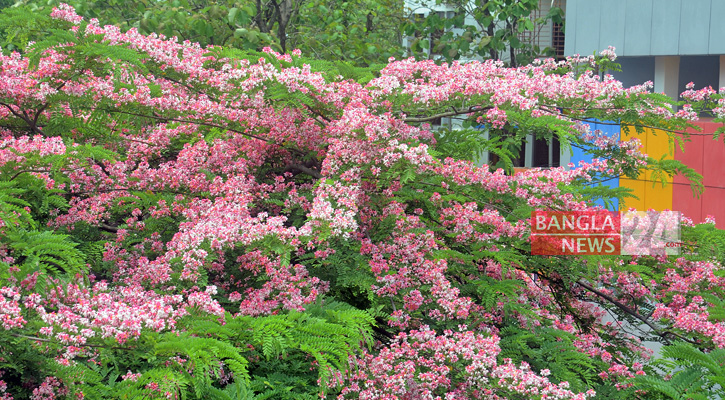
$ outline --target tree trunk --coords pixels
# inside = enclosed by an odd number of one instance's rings
[[[486,32],[489,37],[493,38],[495,34],[495,22],[493,19],[492,22],[486,26]],[[498,51],[491,46],[489,49],[489,54],[491,58],[495,60],[499,59]],[[492,16],[487,6],[488,2],[484,1],[481,6],[483,10],[485,16]]]

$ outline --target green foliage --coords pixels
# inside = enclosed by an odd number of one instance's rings
[[[330,291],[329,295],[339,301],[343,301],[360,309],[368,309],[372,306],[372,302],[375,297],[371,288],[377,281],[370,275],[368,261],[359,252],[359,246],[350,241],[341,241],[335,246],[345,251],[337,251],[323,260],[317,260],[313,253],[303,256],[299,256],[295,261],[309,266],[320,279],[330,282]]]
[[[234,0],[165,0],[152,2],[141,0],[110,0],[106,1],[66,0],[79,14],[87,18],[97,18],[105,23],[118,25],[123,31],[135,27],[142,34],[155,33],[199,43],[203,46],[213,45],[246,50],[260,50],[267,46],[288,52],[298,48],[311,59],[342,60],[355,65],[367,65],[384,62],[390,57],[402,55],[399,28],[403,15],[403,2],[399,0],[352,0],[331,3],[317,0],[270,1],[258,3],[253,0],[238,1]],[[6,25],[6,48],[23,49],[40,25],[28,15],[47,12],[60,0],[25,0],[20,2],[28,7],[14,9]]]
[[[656,370],[651,371],[648,375],[638,376],[633,380],[634,386],[631,390],[638,390],[645,391],[644,399],[705,400],[720,398],[725,395],[725,350],[718,349],[705,353],[691,344],[682,342],[678,342],[662,348],[662,357],[654,363]],[[652,373],[656,371],[660,373]]]
[[[525,330],[512,326],[508,326],[501,331],[501,357],[510,358],[516,362],[526,361],[535,370],[548,369],[556,380],[569,382],[574,391],[583,391],[598,384],[598,378],[597,374],[606,363],[598,359],[590,357],[577,350],[573,342],[577,340],[576,336],[552,328],[542,327],[531,330]]]
[[[541,27],[549,22],[563,24],[563,10],[553,6],[546,15],[537,18],[535,12],[540,6],[539,0],[514,0],[473,2],[465,0],[442,1],[437,0],[436,5],[445,5],[448,12],[436,12],[422,4],[409,11],[410,17],[404,27],[405,34],[413,39],[410,48],[414,54],[428,58],[442,58],[449,60],[464,58],[476,58],[507,59],[512,66],[525,65],[540,56],[554,56],[553,49],[540,47],[520,38],[525,35],[536,36]],[[475,24],[466,22],[475,20]]]
[[[49,208],[53,206],[62,206],[66,205],[65,201],[52,192],[46,192],[44,197],[37,199],[23,199],[28,194],[40,195],[34,188],[24,189],[17,188],[17,182],[0,182],[0,219],[3,223],[0,232],[0,239],[9,251],[10,255],[15,258],[15,265],[20,268],[19,276],[25,276],[34,272],[43,272],[56,275],[62,273],[75,274],[85,270],[84,254],[77,249],[77,245],[69,235],[58,234],[47,230],[38,230],[39,227],[32,214],[47,214]],[[31,182],[36,183],[40,180],[32,178]],[[26,200],[35,200],[34,204]],[[4,271],[0,276],[8,273]],[[35,210],[30,208],[35,205]]]
[[[3,225],[11,229],[25,224],[31,227],[35,224],[27,209],[30,204],[19,197],[26,190],[16,187],[15,182],[4,182],[0,181],[0,218],[3,222]]]
[[[684,251],[686,251],[689,256],[699,260],[716,260],[721,263],[725,263],[725,231],[716,228],[714,224],[700,224],[694,227],[683,227],[681,232],[682,236],[682,242],[685,243]]]
[[[24,352],[0,360],[0,367],[9,372],[11,380],[16,374],[28,379],[32,374],[28,369],[61,379],[72,393],[82,392],[87,399],[117,398],[122,399],[147,398],[163,398],[165,391],[184,399],[319,399],[319,392],[335,371],[346,370],[349,358],[372,344],[372,331],[375,321],[369,313],[332,301],[310,305],[306,311],[256,317],[227,315],[225,324],[199,315],[183,318],[179,321],[182,331],[159,333],[144,331],[140,338],[120,346],[111,338],[92,344],[98,350],[93,362],[78,361],[66,365],[43,359],[42,349],[32,346],[32,337],[11,336],[0,330],[0,349],[11,346]],[[44,346],[58,347],[63,345],[52,341],[42,342]],[[129,373],[137,373],[132,379],[122,378]]]
[[[7,371],[12,388],[35,384],[47,376],[60,378],[68,388],[89,398],[158,398],[166,392],[183,399],[316,399],[338,372],[350,368],[350,358],[372,348],[374,338],[385,342],[398,333],[395,327],[381,327],[405,296],[407,287],[391,297],[376,296],[373,287],[379,283],[359,240],[331,239],[329,226],[315,230],[310,248],[298,248],[274,236],[266,236],[249,246],[200,244],[208,264],[197,281],[181,281],[176,270],[169,284],[143,288],[187,295],[212,281],[215,273],[224,278],[222,292],[233,290],[235,280],[256,289],[270,272],[239,270],[236,259],[256,249],[285,266],[301,263],[315,277],[329,283],[328,297],[297,311],[275,310],[272,316],[224,315],[223,322],[189,307],[189,317],[181,308],[173,331],[156,332],[143,326],[140,336],[121,344],[112,338],[90,337],[73,364],[63,366],[45,355],[66,348],[55,336],[36,338],[41,321],[31,308],[23,311],[30,323],[16,332],[0,331],[0,369]],[[162,115],[149,105],[111,103],[57,93],[35,108],[37,126],[18,116],[4,119],[13,136],[33,132],[83,143],[57,155],[26,154],[23,163],[7,162],[0,172],[0,248],[21,271],[11,276],[9,263],[0,264],[0,280],[18,280],[35,271],[61,287],[75,273],[90,281],[85,267],[89,264],[95,280],[115,281],[124,261],[145,258],[152,262],[164,254],[163,243],[168,243],[190,217],[179,212],[156,218],[147,217],[161,202],[183,210],[186,201],[213,200],[218,196],[189,189],[133,190],[134,176],[121,183],[108,170],[116,161],[129,162],[122,145],[134,136],[118,134],[133,129],[149,129],[162,122],[177,128],[187,116],[172,110]],[[598,267],[611,264],[614,271],[623,270],[614,260],[531,256],[527,235],[466,241],[448,227],[433,194],[444,204],[471,204],[478,210],[494,210],[512,224],[529,218],[532,208],[518,193],[498,193],[474,184],[461,186],[437,174],[423,174],[418,167],[402,159],[376,174],[362,172],[363,185],[381,188],[400,185],[389,193],[368,190],[369,213],[379,216],[395,201],[406,213],[359,221],[370,225],[359,233],[374,244],[387,242],[400,231],[402,218],[418,219],[423,224],[406,232],[412,235],[435,233],[435,249],[420,257],[446,261],[445,280],[488,315],[474,315],[467,321],[473,329],[484,327],[501,332],[501,357],[529,363],[536,371],[550,369],[553,382],[567,381],[576,392],[595,387],[603,398],[616,398],[612,388],[596,374],[609,366],[598,358],[586,356],[574,344],[576,337],[545,325],[549,322],[521,298],[524,291],[545,281],[558,311],[578,317],[572,288],[582,279],[600,274]],[[207,38],[207,45],[219,42],[236,47],[210,48],[208,53],[233,59],[260,59],[276,68],[301,67],[306,63],[332,81],[353,80],[365,85],[378,75],[378,62],[386,53],[379,51],[391,37],[377,26],[385,26],[381,5],[398,6],[397,2],[359,0],[332,4],[311,0],[291,18],[290,44],[306,34],[315,46],[328,40],[333,43],[313,55],[330,61],[294,57],[290,63],[256,50],[275,35],[247,28],[261,11],[240,2],[199,6],[187,1],[77,2],[81,13],[113,19],[125,29],[137,23],[142,30]],[[73,61],[65,73],[75,77],[87,71],[120,75],[123,68],[109,68],[107,58],[142,75],[149,74],[210,98],[220,94],[200,83],[167,69],[128,47],[101,45],[95,36],[79,38],[65,30],[33,31],[35,20],[22,17],[13,22],[8,18],[31,8],[17,8],[6,14],[6,49],[24,49],[37,69],[41,52],[62,43],[75,43],[68,55]],[[485,151],[498,158],[490,167],[510,170],[528,135],[547,141],[559,140],[563,149],[586,145],[570,134],[571,124],[554,116],[532,117],[530,112],[508,110],[508,123],[500,130],[466,121],[462,130],[440,129],[430,154],[441,160],[450,158],[478,161]],[[60,234],[48,225],[56,214],[71,208],[69,202],[87,198],[82,184],[70,185],[64,174],[79,169],[104,172],[112,192],[125,192],[106,203],[102,223],[77,222],[69,234]],[[709,358],[717,353],[683,351],[666,356],[680,360],[670,387],[654,378],[640,382],[648,391],[678,396],[687,390],[704,393],[722,383]],[[272,79],[238,95],[251,96],[261,93],[274,111],[297,110],[322,126],[342,111]],[[192,144],[213,144],[251,131],[240,122],[208,118],[190,134],[182,134],[147,162],[152,168],[177,159],[177,154]],[[283,191],[262,194],[246,210],[252,215],[284,215],[286,226],[302,227],[308,220],[308,209],[286,203],[290,194]],[[488,2],[479,15],[489,25],[504,22],[520,33],[543,21],[530,21],[530,0],[514,11],[512,2]],[[699,227],[685,233],[686,240],[701,244],[691,258],[724,260],[725,237],[720,230]],[[516,61],[535,52],[505,33],[478,39],[478,55],[511,47]],[[273,154],[251,173],[260,185],[272,185],[285,173],[289,154]],[[628,195],[577,181],[564,190],[589,201]],[[426,311],[432,301],[409,313],[417,322],[438,330],[457,328],[461,320],[439,320]],[[697,180],[696,172],[664,158],[650,163],[662,174],[680,173]],[[416,112],[419,123],[459,106],[457,98]],[[302,175],[293,181],[308,202],[323,180]],[[643,258],[626,270],[661,280],[663,273]],[[412,97],[402,94],[379,106],[381,112],[405,110]],[[627,340],[603,334],[615,354],[628,358]],[[161,83],[140,88],[118,81],[116,90],[149,90],[155,98],[161,94]],[[472,221],[470,229],[477,234],[496,236],[493,224]],[[105,250],[116,245],[126,257],[115,263],[103,260]],[[451,43],[456,57],[472,51],[472,34],[463,38],[469,45]],[[426,29],[451,28],[462,23],[458,14],[453,21],[434,20]],[[299,156],[306,163],[324,152],[324,144]],[[200,170],[200,180],[225,179],[224,173]],[[594,324],[587,315],[573,321],[583,333]],[[602,306],[626,321],[636,323],[632,316],[612,306]],[[700,293],[708,301],[725,310],[725,303],[712,293]],[[489,262],[501,266],[500,276],[483,272]],[[213,296],[230,311],[236,306],[222,294]],[[634,299],[638,311],[651,312],[652,304]],[[34,175],[46,173],[59,180],[53,185]],[[285,142],[274,144],[291,153],[300,150]],[[144,228],[134,228],[131,216],[139,214]],[[50,2],[44,4],[37,20],[45,21]],[[486,105],[491,99],[481,95],[469,101]],[[59,119],[47,117],[66,109],[73,111]],[[524,182],[508,182],[513,190],[528,185]],[[360,42],[372,37],[379,42],[361,47]],[[710,314],[713,319],[725,318],[717,309]],[[634,121],[634,116],[625,112],[621,121]],[[321,258],[313,250],[325,251],[335,250]],[[174,267],[185,262],[177,253]],[[534,280],[526,283],[519,272]],[[420,289],[431,290],[428,281]]]
[[[700,196],[704,190],[704,186],[702,182],[702,176],[692,168],[677,160],[667,159],[672,155],[663,155],[661,159],[657,160],[650,157],[647,162],[647,168],[652,171],[652,175],[653,185],[657,184],[666,185],[668,180],[677,175],[681,175],[689,180],[693,195]]]
[[[311,57],[328,60],[340,60],[355,65],[368,65],[384,62],[390,57],[400,57],[402,52],[399,26],[403,19],[403,2],[396,0],[350,0],[334,2],[319,0],[310,0],[302,3],[293,34],[290,48],[298,48]]]
[[[357,352],[363,344],[370,345],[372,338],[372,328],[375,322],[370,314],[341,303],[314,304],[304,312],[292,312],[288,314],[259,317],[238,317],[224,327],[232,333],[217,333],[222,336],[233,335],[247,343],[251,343],[266,361],[287,357],[296,353],[303,353],[313,358],[317,363],[318,378],[324,382],[328,381],[333,370],[346,370],[349,356]]]
[[[11,7],[4,8],[0,14],[0,36],[2,39],[0,46],[4,52],[11,51],[23,51],[29,42],[44,36],[44,28],[49,25],[50,19],[47,13],[37,13],[31,12],[27,9],[19,7],[18,8]]]
[[[221,325],[218,321],[196,317],[182,321],[186,333],[179,336],[175,334],[165,334],[146,342],[154,349],[138,352],[148,358],[148,353],[154,354],[153,363],[164,364],[166,360],[180,357],[185,361],[173,369],[174,385],[191,398],[208,398],[212,396],[248,399],[292,399],[316,397],[320,388],[317,384],[318,379],[325,383],[334,371],[346,370],[349,357],[372,343],[372,328],[376,322],[369,313],[332,301],[309,305],[304,312],[291,312],[286,314],[263,316],[227,316],[225,324]],[[212,385],[211,377],[218,376],[221,364],[227,373],[232,372],[236,382],[224,388]],[[157,377],[169,373],[168,367],[153,369],[145,373],[139,382],[158,382]],[[138,384],[134,390],[140,390]]]
[[[16,231],[7,233],[3,239],[12,252],[16,259],[16,265],[21,266],[21,275],[39,271],[55,274],[62,272],[74,274],[84,270],[84,255],[76,248],[77,244],[70,241],[68,235],[62,235],[47,231]]]

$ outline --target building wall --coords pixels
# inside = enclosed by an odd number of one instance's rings
[[[713,140],[712,135],[722,124],[705,120],[693,122],[700,130],[688,128],[689,140],[684,143],[684,150],[670,142],[668,134],[661,130],[647,129],[638,134],[635,129],[607,123],[589,123],[591,130],[600,130],[610,136],[624,141],[636,137],[642,142],[642,152],[658,160],[663,157],[678,160],[692,168],[703,177],[704,193],[695,193],[689,180],[683,176],[665,177],[664,181],[650,172],[645,172],[637,179],[621,178],[608,181],[601,184],[612,188],[622,187],[630,189],[633,196],[609,208],[613,210],[634,208],[639,211],[653,209],[657,211],[672,210],[678,211],[695,223],[704,222],[709,215],[715,217],[718,228],[725,229],[725,187],[723,183],[725,175],[725,147],[722,142]],[[571,161],[576,167],[581,162],[592,162],[592,156],[575,147],[571,155]],[[600,200],[597,204],[605,206]]]
[[[717,89],[725,85],[725,25],[719,21],[725,14],[725,0],[567,0],[565,55],[589,55],[611,46],[615,47],[623,70],[612,74],[627,87],[650,81],[654,81],[654,91],[664,93],[677,100],[689,82],[693,82],[696,89],[710,86]],[[632,129],[622,128],[622,141],[634,135],[642,141],[643,152],[654,158],[666,158],[679,160],[703,175],[704,194],[693,193],[690,183],[682,176],[666,179],[664,184],[650,173],[645,173],[637,179],[620,179],[619,186],[630,188],[636,197],[623,202],[620,207],[641,210],[654,209],[659,211],[669,209],[680,211],[695,222],[702,222],[710,215],[715,216],[718,228],[725,228],[725,150],[722,137],[716,141],[712,139],[715,130],[724,125],[706,121],[696,121],[702,131],[687,131],[693,135],[682,150],[670,143],[666,132],[650,129],[638,134]]]
[[[702,222],[710,215],[715,216],[718,228],[725,229],[725,161],[725,147],[722,136],[718,141],[713,139],[713,133],[724,125],[704,119],[693,123],[702,130],[687,129],[691,139],[684,146],[684,151],[677,146],[674,150],[674,158],[688,165],[703,176],[704,192],[700,195],[693,194],[690,184],[684,177],[675,176],[673,184],[673,209],[683,212],[687,216],[692,218],[694,222]]]
[[[718,228],[725,229],[725,187],[724,183],[725,171],[725,148],[721,138],[718,142],[713,139],[713,134],[722,124],[705,120],[693,122],[700,130],[690,129],[686,131],[691,135],[688,141],[684,143],[684,151],[680,147],[669,142],[667,133],[660,130],[647,129],[642,133],[637,133],[632,129],[623,129],[622,139],[637,137],[642,141],[643,152],[654,158],[666,157],[680,161],[690,167],[703,176],[704,193],[694,193],[690,181],[683,176],[678,175],[673,178],[667,178],[664,186],[659,179],[648,172],[636,180],[628,179],[620,179],[620,185],[631,189],[636,197],[623,202],[623,208],[634,208],[641,211],[652,209],[659,211],[668,210],[676,210],[697,223],[704,222],[709,215],[715,217]]]
[[[566,10],[566,55],[580,54],[588,55],[611,46],[616,46],[618,55],[623,56],[709,55],[725,54],[725,25],[720,20],[725,14],[725,1],[721,0],[568,0]]]

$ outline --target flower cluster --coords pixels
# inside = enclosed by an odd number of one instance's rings
[[[411,398],[435,400],[450,399],[504,399],[511,395],[523,395],[529,398],[550,398],[583,400],[594,395],[593,391],[577,394],[567,390],[567,383],[553,384],[545,376],[548,371],[542,371],[542,375],[537,375],[524,363],[515,366],[508,359],[499,365],[496,356],[500,353],[499,340],[496,336],[485,336],[463,329],[458,332],[446,331],[440,336],[426,325],[417,330],[399,334],[390,346],[382,349],[377,356],[369,354],[360,359],[353,360],[352,384],[344,388],[339,398],[379,399],[394,400]]]

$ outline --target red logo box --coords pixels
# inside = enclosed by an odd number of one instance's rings
[[[537,255],[621,255],[621,222],[620,213],[603,210],[601,211],[572,211],[568,212],[554,211],[533,211],[531,217],[531,253]]]

